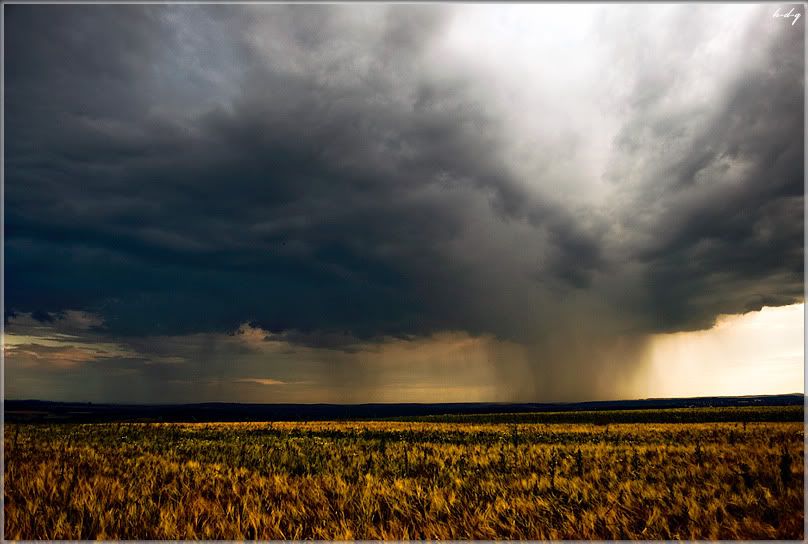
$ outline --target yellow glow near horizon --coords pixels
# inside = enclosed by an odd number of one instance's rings
[[[68,334],[52,326],[33,325],[26,328],[12,318],[11,327],[20,331],[4,333],[6,395],[12,398],[44,397],[53,400],[111,400],[102,393],[114,386],[133,395],[124,399],[116,388],[117,401],[148,401],[157,383],[163,396],[185,402],[221,401],[230,402],[547,402],[562,400],[612,400],[649,397],[686,397],[791,393],[804,392],[804,303],[723,317],[709,330],[656,335],[638,350],[594,348],[568,354],[568,340],[562,341],[559,349],[544,345],[537,355],[524,346],[489,336],[474,336],[462,331],[449,331],[412,339],[389,338],[385,341],[355,344],[352,351],[291,344],[283,335],[244,324],[235,336],[222,333],[149,338],[145,353],[130,345],[100,340],[105,337],[80,331]],[[152,382],[144,369],[153,364],[170,364],[175,378]],[[82,392],[89,379],[101,384],[99,397],[66,396],[72,390]],[[216,356],[199,358],[207,350]],[[568,357],[562,361],[554,359],[557,354]],[[129,361],[124,367],[114,361]]]
[[[740,315],[722,316],[710,330],[660,335],[654,337],[651,345],[649,370],[645,377],[647,384],[637,384],[646,390],[649,397],[676,397],[794,393],[804,393],[804,303],[781,307],[765,307],[760,311]]]

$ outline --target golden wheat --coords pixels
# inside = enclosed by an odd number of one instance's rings
[[[507,424],[392,422],[314,422],[288,423],[7,425],[5,429],[5,537],[13,539],[439,539],[666,539],[803,538],[803,423],[608,424]]]

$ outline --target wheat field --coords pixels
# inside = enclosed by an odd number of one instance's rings
[[[802,422],[632,423],[597,424],[575,423],[482,423],[399,421],[168,424],[150,423],[71,424],[18,424],[5,426],[5,537],[12,539],[517,539],[803,539],[804,434]]]

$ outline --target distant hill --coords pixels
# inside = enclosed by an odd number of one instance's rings
[[[254,404],[222,403],[129,405],[59,402],[32,400],[5,400],[4,413],[6,422],[84,422],[129,421],[197,422],[366,419],[407,418],[426,416],[477,414],[523,414],[543,412],[584,412],[618,410],[662,410],[672,408],[804,406],[804,394],[727,397],[707,397],[562,403],[385,403],[348,405],[330,404]],[[792,409],[790,418],[797,414]]]

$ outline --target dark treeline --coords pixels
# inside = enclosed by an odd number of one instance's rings
[[[568,424],[573,423],[605,425],[623,423],[667,423],[750,422],[791,422],[804,420],[804,407],[799,404],[789,406],[730,406],[623,410],[578,411],[525,413],[464,414],[429,416],[414,418],[395,418],[403,420],[408,419],[433,422],[460,423],[523,423]]]
[[[4,406],[5,422],[104,422],[123,421],[170,422],[363,420],[382,419],[426,419],[436,421],[467,422],[581,423],[731,421],[803,421],[804,394],[734,397],[708,397],[677,399],[655,399],[566,403],[479,403],[379,404],[338,405],[334,404],[243,404],[229,403],[126,405],[83,403],[66,403],[31,400],[6,400]],[[738,408],[738,410],[686,410],[689,408]],[[777,407],[791,407],[787,409],[772,409]]]

